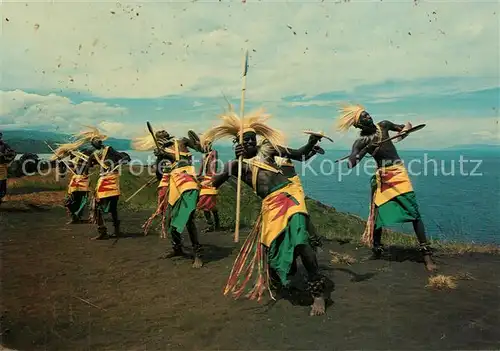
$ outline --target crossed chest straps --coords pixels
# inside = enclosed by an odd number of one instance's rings
[[[270,171],[276,174],[280,174],[284,173],[280,170],[270,165],[260,161],[252,159],[248,160],[249,159],[244,159],[243,162],[249,165],[251,169],[252,173],[252,187],[255,193],[257,193],[257,184],[258,174],[261,169]]]
[[[175,168],[180,160],[181,158],[181,156],[188,158],[192,156],[192,154],[188,152],[183,152],[179,150],[179,145],[178,140],[174,140],[174,149],[168,148],[164,148],[164,150],[166,153],[173,154],[175,157],[175,161],[172,165],[172,168]]]
[[[107,146],[101,151],[103,152],[95,151],[94,153],[95,159],[102,169],[106,171],[108,170],[108,166],[105,163],[106,158],[109,148],[109,146]]]

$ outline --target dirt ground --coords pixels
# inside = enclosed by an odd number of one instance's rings
[[[118,240],[90,241],[96,230],[88,224],[66,225],[67,218],[64,209],[36,207],[16,208],[4,203],[0,209],[0,234],[2,254],[2,297],[1,334],[4,346],[20,350],[173,350],[178,349],[217,350],[258,349],[262,350],[403,349],[407,350],[480,349],[500,349],[500,256],[472,254],[458,257],[436,257],[443,274],[463,276],[455,290],[437,291],[426,288],[429,276],[421,263],[413,262],[411,253],[394,251],[392,256],[379,261],[363,261],[370,254],[367,249],[328,241],[319,255],[320,264],[336,285],[332,295],[333,302],[323,317],[308,317],[308,300],[301,304],[293,299],[281,299],[274,303],[237,300],[223,296],[222,291],[240,244],[233,244],[230,232],[202,234],[201,238],[205,248],[205,266],[199,270],[192,269],[190,259],[161,260],[157,258],[169,247],[169,242],[153,233],[145,238],[140,232],[140,225],[149,216],[148,212],[122,213],[123,237]],[[331,264],[330,250],[352,254],[359,262],[351,265]],[[189,247],[187,235],[184,243]]]

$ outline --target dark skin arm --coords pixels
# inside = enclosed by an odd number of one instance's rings
[[[403,124],[396,124],[390,121],[386,120],[379,122],[380,127],[389,131],[400,132],[404,129],[405,125]]]
[[[306,161],[308,160],[317,154],[323,152],[324,154],[324,150],[322,149],[318,146],[314,146],[313,150],[308,154],[305,156],[304,160]],[[320,151],[322,152],[319,152]]]
[[[185,137],[184,137],[180,139],[180,144],[184,145],[187,148],[189,148],[195,151],[199,151],[199,144],[197,143],[193,140],[189,138]]]
[[[282,146],[276,146],[276,152],[271,156],[279,156],[284,158],[288,158],[292,160],[301,161],[310,154],[316,144],[322,139],[316,136],[312,135],[309,138],[308,143],[302,147],[298,149],[286,148]]]
[[[214,176],[212,184],[215,188],[218,188],[223,184],[229,179],[231,175],[237,175],[238,173],[238,160],[231,160],[226,163],[222,172]],[[243,164],[241,169],[246,168],[246,164]]]
[[[359,139],[354,142],[351,153],[349,156],[349,160],[348,167],[351,168],[355,167],[364,157],[368,152],[369,149],[364,141],[360,139]]]

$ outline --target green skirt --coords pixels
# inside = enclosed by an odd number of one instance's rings
[[[375,230],[384,227],[408,222],[412,222],[421,218],[415,194],[415,192],[411,191],[397,196],[384,204],[375,208],[376,217],[375,222]],[[372,194],[376,191],[377,185],[376,176],[371,176],[371,184]]]
[[[179,233],[182,233],[191,215],[196,209],[197,204],[199,195],[199,190],[195,189],[191,190],[188,190],[184,192],[174,205],[170,207],[170,211],[171,219],[169,229],[169,234],[174,230]]]
[[[376,221],[375,225],[376,229],[401,223],[412,222],[421,218],[415,194],[413,191],[398,196],[387,202],[379,207],[376,208]]]
[[[268,252],[269,267],[278,275],[283,286],[287,286],[290,284],[289,275],[295,259],[295,248],[300,245],[309,245],[309,234],[307,230],[307,215],[300,213],[296,213],[290,218],[287,226],[281,234],[272,242]]]

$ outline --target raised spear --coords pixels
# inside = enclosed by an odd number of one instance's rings
[[[243,61],[243,67],[242,88],[241,92],[240,115],[241,125],[240,129],[239,142],[241,146],[243,143],[244,115],[244,107],[246,87],[246,78],[248,70],[248,50],[246,50]],[[236,212],[236,220],[234,238],[234,242],[238,242],[239,240],[240,209],[241,199],[241,181],[243,157],[241,156],[239,157],[238,168],[237,195]]]

